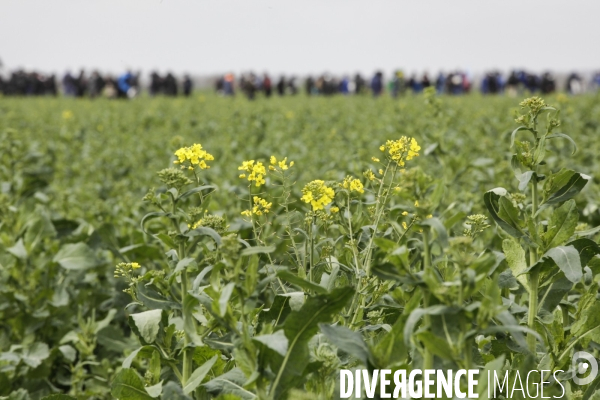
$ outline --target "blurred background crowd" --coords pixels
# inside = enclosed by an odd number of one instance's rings
[[[461,70],[440,72],[433,77],[426,72],[407,75],[400,69],[387,76],[379,71],[370,76],[359,74],[338,76],[326,73],[316,76],[306,76],[257,74],[250,72],[237,75],[230,73],[217,76],[192,79],[188,74],[178,77],[171,73],[161,74],[154,72],[145,77],[139,72],[128,71],[118,75],[105,74],[95,71],[88,73],[82,69],[77,75],[68,71],[60,77],[35,71],[25,71],[20,69],[0,75],[0,93],[6,96],[51,96],[125,98],[133,98],[145,90],[151,96],[189,96],[194,89],[214,90],[218,95],[227,96],[243,95],[249,98],[294,95],[301,93],[311,96],[369,94],[376,97],[388,94],[392,97],[419,93],[429,87],[434,87],[438,94],[460,95],[477,92],[487,95],[500,95],[519,96],[525,93],[537,93],[546,94],[561,91],[574,95],[598,91],[600,87],[600,72],[586,74],[575,72],[556,75],[549,71],[539,74],[524,70],[513,70],[508,73],[489,71],[483,74],[473,75]]]

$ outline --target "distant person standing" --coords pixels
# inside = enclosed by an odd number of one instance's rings
[[[379,72],[376,72],[371,81],[371,87],[372,93],[374,97],[378,97],[382,94],[383,90],[384,83],[383,82],[383,76],[382,72],[378,71]]]
[[[267,98],[271,97],[272,93],[272,83],[271,79],[267,73],[265,73],[263,77],[262,87],[265,95]]]
[[[134,85],[135,79],[134,75],[129,71],[118,77],[116,87],[117,93],[117,97],[122,98],[134,98],[137,94],[137,89]]]
[[[277,90],[279,96],[284,96],[285,94],[286,83],[285,78],[284,76],[281,76],[276,86]]]
[[[223,83],[223,92],[225,96],[234,96],[235,94],[234,82],[234,78],[233,74],[229,73],[225,75]]]
[[[184,96],[188,97],[191,95],[193,88],[193,83],[189,75],[186,74],[185,76],[184,74],[183,89]]]
[[[70,71],[67,71],[62,80],[63,90],[64,95],[66,96],[70,96],[75,97],[77,94],[77,90],[75,80],[73,76],[71,75]]]

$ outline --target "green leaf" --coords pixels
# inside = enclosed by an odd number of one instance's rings
[[[272,334],[267,334],[256,336],[252,338],[253,340],[261,343],[283,356],[287,353],[289,341],[285,334],[283,330],[279,330]]]
[[[186,394],[188,394],[195,390],[202,382],[205,377],[211,369],[217,360],[217,356],[215,355],[201,366],[195,369],[184,386],[182,391]]]
[[[545,249],[547,249],[561,245],[572,236],[578,223],[579,218],[579,214],[574,200],[569,200],[555,210],[549,220],[546,233],[541,236],[546,244]]]
[[[161,320],[162,312],[159,308],[158,310],[152,310],[135,314],[130,315],[135,325],[138,329],[140,335],[146,343],[151,343],[155,340],[159,330],[159,325]]]
[[[425,315],[456,315],[461,309],[457,307],[440,305],[436,305],[424,309],[420,308],[414,309],[410,314],[408,318],[404,327],[404,339],[406,347],[410,346],[410,341],[413,336],[413,332],[416,325],[419,320]]]
[[[506,198],[508,192],[503,188],[496,188],[489,191],[484,194],[484,202],[489,212],[494,220],[501,228],[512,236],[519,238],[523,236],[523,233],[520,227],[519,211],[514,206],[511,201]]]
[[[483,377],[493,376],[492,372],[496,372],[496,376],[500,376],[502,370],[504,366],[505,359],[505,355],[503,354],[497,358],[492,361],[488,362],[485,366],[480,376]],[[477,391],[480,400],[489,400],[488,393],[488,383],[487,379],[480,379]]]
[[[253,393],[243,388],[243,385],[246,380],[246,377],[242,371],[238,368],[233,368],[233,369],[224,374],[219,376],[204,384],[203,385],[208,392],[216,396],[220,394],[232,394],[238,396],[244,400],[248,399],[249,400],[257,398]]]
[[[29,366],[33,368],[36,368],[42,364],[42,362],[50,356],[49,348],[47,344],[39,342],[35,342],[26,350],[22,356],[22,361]]]
[[[83,270],[95,267],[100,264],[93,250],[86,244],[82,242],[73,244],[64,244],[55,256],[54,255],[53,261],[58,263],[62,267],[68,270]]]
[[[138,354],[142,357],[147,358],[151,357],[153,352],[157,350],[154,345],[147,345],[138,348],[132,351],[125,359],[122,364],[122,368],[130,368],[133,361],[138,355]]]
[[[51,394],[53,395],[46,396],[41,399],[42,400],[76,400],[76,398],[63,394]]]
[[[554,133],[547,136],[546,137],[547,139],[558,138],[563,138],[568,140],[573,146],[573,150],[571,154],[572,155],[574,155],[577,151],[577,146],[575,142],[570,136],[563,133]]]
[[[146,386],[145,388],[146,392],[153,398],[156,398],[160,396],[162,392],[162,382],[164,381],[161,381],[156,384],[152,386]]]
[[[600,247],[597,243],[592,240],[585,238],[581,238],[567,243],[567,246],[573,246],[579,252],[580,260],[582,267],[586,266],[592,259],[596,255],[600,254]]]
[[[15,245],[6,249],[7,251],[8,252],[17,258],[23,260],[24,260],[28,257],[27,251],[24,245],[23,240],[21,237],[16,243]]]
[[[56,236],[56,231],[49,217],[44,213],[40,213],[27,225],[29,225],[24,237],[24,242],[29,252],[33,251],[43,240],[47,238]]]
[[[196,260],[194,258],[186,257],[185,259],[179,260],[174,271],[175,275],[176,274],[181,271],[182,271],[191,265],[193,266],[197,266]]]
[[[222,289],[221,294],[219,298],[219,316],[224,317],[227,311],[229,300],[232,294],[235,287],[235,283],[234,282],[230,282]]]
[[[354,290],[350,287],[335,288],[331,293],[323,294],[308,298],[300,310],[291,312],[284,324],[284,332],[289,341],[288,351],[279,364],[277,375],[270,391],[275,393],[275,397],[278,398],[289,389],[295,378],[302,375],[310,361],[308,342],[318,331],[318,324],[330,322],[332,316],[342,310],[354,294]]]
[[[387,332],[379,342],[375,346],[372,351],[372,356],[377,364],[376,368],[386,368],[390,366],[405,361],[408,355],[407,347],[404,341],[404,328],[406,323],[407,315],[401,314],[392,327],[391,331]],[[421,295],[417,294],[410,300],[420,299]],[[407,304],[405,311],[410,310],[410,305]]]
[[[550,257],[564,274],[567,279],[574,283],[578,283],[582,279],[583,273],[579,253],[575,247],[571,246],[558,246],[547,251],[545,256]]]
[[[329,341],[339,349],[351,355],[360,361],[364,366],[368,366],[369,354],[370,354],[369,350],[360,333],[359,332],[355,332],[345,327],[337,325],[319,324],[319,327],[322,333],[327,337]]]
[[[151,400],[152,398],[145,390],[142,379],[139,376],[133,369],[126,368],[121,370],[116,376],[111,386],[111,393],[116,399],[123,400]]]
[[[451,360],[453,359],[453,352],[446,339],[441,338],[431,332],[421,332],[416,336],[430,352],[439,357],[444,359]]]
[[[593,302],[581,312],[580,318],[575,321],[571,327],[571,332],[572,336],[579,339],[588,338],[596,342],[600,342],[600,302]]]
[[[519,243],[511,239],[505,239],[502,243],[503,251],[506,257],[507,264],[511,270],[513,275],[529,293],[529,285],[527,279],[523,274],[527,269],[528,267],[525,257],[525,251]]]
[[[274,246],[255,246],[253,247],[247,248],[242,250],[241,253],[242,256],[249,256],[255,254],[265,254],[274,252],[277,248]]]
[[[191,397],[184,394],[182,388],[176,383],[170,380],[163,388],[163,400],[192,400]]]
[[[138,282],[136,286],[138,298],[145,306],[151,309],[158,309],[165,310],[180,309],[181,305],[178,303],[167,299],[161,294],[150,286],[147,285],[142,282]]]
[[[208,236],[212,238],[216,244],[217,246],[221,246],[222,240],[221,236],[214,230],[212,228],[204,227],[197,227],[197,228],[190,230],[184,234],[188,237]]]
[[[201,191],[212,189],[212,191],[216,190],[217,188],[216,186],[212,185],[204,185],[192,189],[185,192],[180,195],[176,200],[177,201],[184,199],[196,193],[203,192]]]
[[[528,184],[535,173],[534,171],[527,171],[517,176],[517,178],[520,182],[518,188],[520,191],[524,191],[527,187]]]
[[[561,170],[556,178],[554,176],[554,183],[549,190],[549,198],[543,203],[549,205],[563,202],[572,198],[580,192],[592,178],[590,176],[568,170]],[[564,180],[569,174],[570,176],[569,180],[563,184]]]
[[[328,292],[327,289],[321,286],[314,283],[301,278],[291,272],[287,270],[277,270],[277,276],[282,279],[290,283],[303,289],[308,292],[314,292],[318,294],[324,294]]]

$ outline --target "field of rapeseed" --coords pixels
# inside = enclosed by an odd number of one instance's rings
[[[517,99],[502,97],[439,97],[429,94],[398,99],[289,97],[275,101],[220,98],[204,93],[188,99],[141,98],[130,101],[117,101],[34,98],[0,98],[0,398],[17,399],[331,399],[340,397],[339,370],[478,369],[525,376],[529,370],[548,370],[546,395],[571,399],[600,398],[600,378],[580,386],[571,383],[577,368],[570,359],[580,349],[599,358],[600,190],[594,178],[600,175],[600,103],[595,96]],[[488,399],[487,385],[481,384],[478,397]],[[518,391],[506,398],[530,398]]]

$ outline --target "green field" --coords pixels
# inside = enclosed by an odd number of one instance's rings
[[[258,99],[222,98],[204,93],[188,99],[142,98],[126,101],[0,97],[0,399],[40,399],[58,393],[78,399],[327,399],[339,397],[339,369],[483,369],[526,373],[530,370],[565,370],[563,399],[598,398],[600,379],[581,387],[571,382],[571,354],[582,349],[599,358],[600,332],[599,272],[600,190],[594,178],[600,175],[600,98],[593,96],[544,98],[561,113],[532,101],[523,109],[518,98],[469,96],[460,97],[412,96],[399,99],[360,97]],[[213,156],[208,168],[180,169],[174,152],[197,143]],[[265,184],[258,187],[237,168],[250,159],[264,164]],[[420,147],[417,157],[401,146],[396,158],[383,143],[413,137]],[[319,179],[311,194],[323,207],[307,204],[305,184]],[[561,397],[561,386],[552,385],[544,394]],[[347,176],[360,180],[359,186],[342,185]],[[286,156],[286,170],[278,164]]]

